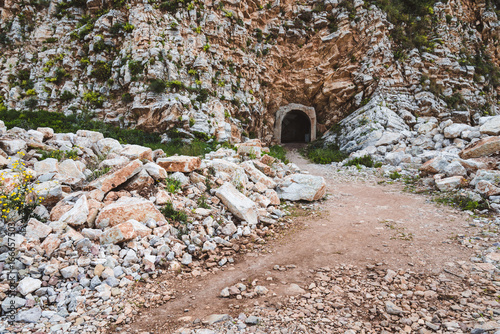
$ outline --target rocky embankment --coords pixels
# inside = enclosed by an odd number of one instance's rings
[[[166,157],[163,151],[135,145],[124,145],[97,132],[80,130],[76,133],[54,133],[49,127],[26,131],[18,128],[7,130],[2,123],[0,143],[0,164],[2,168],[2,193],[8,196],[20,191],[19,184],[31,184],[38,203],[24,227],[16,212],[11,212],[1,225],[3,238],[1,260],[3,264],[1,294],[3,313],[2,330],[38,332],[100,332],[109,322],[120,323],[130,316],[131,308],[122,309],[122,298],[135,282],[156,277],[161,274],[180,270],[198,275],[204,270],[216,270],[233,261],[233,256],[251,243],[263,243],[263,238],[288,212],[279,205],[284,202],[301,200],[312,201],[322,198],[326,190],[324,178],[301,173],[295,164],[285,164],[266,154],[266,149],[257,139],[241,144],[236,149],[222,148],[206,155],[204,159],[187,156]],[[8,272],[18,274],[18,280],[10,282]],[[4,322],[10,314],[16,321],[15,325]],[[14,224],[16,232],[8,235],[7,229]],[[15,247],[7,240],[15,240]],[[14,259],[8,256],[14,251]],[[247,240],[240,245],[240,239]]]
[[[337,143],[341,150],[352,154],[347,160],[368,155],[385,166],[384,171],[387,176],[395,172],[410,178],[420,177],[419,182],[432,190],[457,193],[461,196],[475,202],[488,202],[487,207],[500,213],[500,189],[497,184],[500,179],[497,156],[500,149],[500,116],[491,116],[479,117],[475,125],[471,125],[463,118],[456,117],[441,121],[434,117],[419,117],[411,128],[394,110],[396,105],[381,98],[373,100],[340,122],[336,130],[326,133],[323,138],[326,144]]]

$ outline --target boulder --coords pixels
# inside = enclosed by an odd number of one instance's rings
[[[32,278],[28,276],[24,278],[18,283],[17,290],[24,296],[40,288],[42,284],[42,280]]]
[[[122,150],[122,146],[118,140],[110,138],[106,138],[99,140],[96,144],[97,148],[100,152],[102,154],[107,155],[112,152],[117,153],[121,151]]]
[[[102,133],[94,131],[86,130],[78,130],[76,133],[77,136],[86,138],[90,140],[90,142],[95,143],[96,143],[100,140],[104,139],[104,135]]]
[[[449,163],[445,158],[441,157],[436,157],[426,162],[421,166],[419,170],[425,175],[426,174],[431,174],[444,173],[446,168],[449,164]]]
[[[58,169],[60,174],[66,177],[81,180],[85,179],[85,174],[84,176],[83,172],[86,168],[85,164],[83,162],[70,159],[65,160],[59,164]]]
[[[140,192],[142,190],[150,187],[154,184],[154,180],[145,170],[141,170],[141,171],[131,178],[127,183],[124,188],[125,190],[129,191],[133,191],[135,190]]]
[[[441,191],[450,191],[455,189],[461,186],[462,185],[464,185],[466,180],[461,176],[454,176],[446,178],[440,180],[436,180],[436,184],[437,188]]]
[[[88,187],[91,189],[98,189],[106,193],[125,182],[141,171],[143,165],[140,160],[134,160],[122,168],[110,174],[107,174],[97,179],[90,183]]]
[[[452,161],[444,170],[445,174],[448,176],[467,176],[467,172],[466,168],[464,168],[460,162],[455,160],[456,161]]]
[[[59,165],[58,160],[53,158],[48,158],[34,163],[34,169],[37,175],[42,175],[48,173],[57,173],[59,169],[58,170]]]
[[[86,195],[82,195],[77,201],[73,207],[73,208],[68,211],[64,214],[63,214],[59,220],[61,222],[67,223],[68,225],[75,226],[82,226],[86,224],[89,213],[89,209]]]
[[[27,145],[26,142],[20,139],[9,140],[5,139],[6,140],[0,140],[0,148],[4,151],[9,155],[14,155],[19,152],[21,151],[25,151],[27,149]]]
[[[37,306],[27,310],[21,311],[17,314],[15,318],[17,322],[32,323],[38,323],[39,319],[41,318],[42,312],[41,308]]]
[[[167,178],[168,175],[164,168],[153,162],[148,162],[148,163],[144,165],[144,170],[156,181],[161,181]]]
[[[500,188],[488,181],[482,180],[477,182],[475,186],[475,190],[479,193],[486,196],[496,196],[500,194]]]
[[[57,234],[53,233],[49,235],[45,238],[45,239],[40,246],[42,250],[44,250],[45,255],[48,257],[58,248],[61,243],[61,239],[60,238]]]
[[[231,184],[231,183],[227,182],[217,189],[215,194],[234,215],[240,219],[247,221],[250,225],[255,225],[258,223],[257,208],[256,204],[247,197],[240,192]]]
[[[496,185],[500,183],[500,171],[486,170],[478,170],[475,176],[470,183],[471,186],[475,186],[479,181],[487,181],[491,183]]]
[[[214,168],[216,172],[223,172],[232,175],[236,170],[240,168],[237,164],[223,159],[215,159],[207,161],[206,162],[207,166],[212,167]]]
[[[51,232],[52,230],[49,226],[41,222],[34,218],[31,218],[28,222],[26,229],[26,235],[25,235],[28,240],[37,240],[46,238]]]
[[[500,134],[500,116],[494,116],[489,119],[480,127],[480,131],[482,134],[493,135],[495,136]]]
[[[143,159],[151,161],[153,160],[153,156],[152,149],[150,148],[137,145],[126,145],[120,152],[119,150],[119,154],[126,157],[130,159],[130,160],[137,159],[143,160]]]
[[[493,137],[487,137],[480,140],[468,146],[458,154],[462,159],[466,159],[475,158],[486,156],[500,151],[500,137],[497,136]]]
[[[465,131],[470,130],[470,126],[466,124],[456,124],[454,123],[444,128],[443,133],[445,138],[450,138],[448,139],[460,137],[462,132]]]
[[[134,219],[140,222],[144,222],[151,218],[157,221],[164,221],[165,217],[158,210],[153,203],[143,198],[131,197],[122,197],[115,202],[104,207],[99,213],[95,223],[98,224],[105,219],[107,219],[109,226],[114,226],[124,221]]]
[[[276,183],[262,172],[256,168],[255,167],[253,163],[249,161],[247,161],[243,163],[242,162],[241,167],[243,167],[245,171],[253,182],[257,183],[259,182],[263,184],[268,188],[274,189],[276,187]]]
[[[128,220],[128,221],[121,223],[106,230],[101,234],[100,239],[101,244],[115,244],[135,239],[138,236],[145,236],[151,234],[151,230],[141,223],[135,220]]]
[[[185,156],[172,156],[170,157],[157,159],[157,164],[163,168],[168,172],[182,172],[187,173],[191,172],[200,167],[201,163],[201,159],[199,157]]]
[[[303,200],[310,201],[320,200],[326,193],[326,183],[323,177],[303,174],[294,174],[286,177],[281,184],[279,184],[276,190],[280,199],[295,201]]]

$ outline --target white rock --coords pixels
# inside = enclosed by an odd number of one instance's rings
[[[465,184],[465,179],[461,176],[453,176],[451,177],[445,178],[440,180],[436,180],[436,184],[437,188],[441,191],[450,191],[455,189],[464,184]]]
[[[495,135],[499,135],[500,133],[500,116],[496,116],[489,118],[485,123],[481,125],[480,130],[481,134]]]
[[[241,193],[230,183],[226,182],[220,187],[216,191],[216,195],[228,208],[235,216],[241,219],[246,221],[250,224],[255,225],[258,223],[257,208],[256,204],[247,197]]]
[[[65,213],[59,220],[59,222],[64,222],[69,225],[76,226],[81,226],[86,224],[88,218],[89,212],[88,203],[85,193],[78,200],[75,204],[72,209]]]
[[[17,290],[24,296],[40,288],[42,283],[42,281],[38,279],[36,279],[29,277],[25,277],[18,283]]]
[[[279,184],[276,191],[281,199],[296,201],[302,200],[313,201],[321,199],[326,194],[326,183],[323,177],[310,175],[299,174],[295,174],[286,177],[281,184]]]

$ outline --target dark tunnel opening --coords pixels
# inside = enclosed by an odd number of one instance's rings
[[[303,112],[299,110],[293,110],[288,112],[282,121],[281,140],[282,143],[305,143],[310,141],[311,137],[311,123],[309,117]]]

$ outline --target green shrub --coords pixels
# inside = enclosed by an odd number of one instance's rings
[[[302,152],[308,159],[315,163],[324,164],[329,164],[333,162],[339,162],[345,159],[347,156],[345,153],[341,152],[337,144],[331,144],[325,145],[323,140],[317,140],[317,141],[310,143]]]
[[[160,211],[165,217],[166,218],[170,219],[175,222],[187,223],[187,218],[188,218],[186,213],[184,211],[176,210],[174,208],[172,203],[168,202]]]
[[[43,156],[39,160],[44,160],[49,158],[53,158],[59,160],[57,161],[62,161],[68,159],[77,160],[78,158],[77,150],[75,149],[71,149],[73,150],[62,151],[64,150],[56,150],[50,151],[38,150],[37,152]]]
[[[445,204],[459,208],[463,210],[475,211],[476,210],[487,210],[491,209],[488,201],[483,199],[479,201],[474,200],[469,197],[462,194],[450,193],[440,193],[440,195],[432,200],[437,203]]]
[[[74,97],[75,99],[75,95],[70,92],[66,90],[61,94],[60,99],[63,101],[68,101],[73,99]]]
[[[172,178],[169,177],[165,179],[166,189],[168,191],[171,193],[177,193],[180,189],[181,191],[181,183],[179,180]]]
[[[269,147],[270,151],[268,154],[269,155],[275,158],[280,160],[284,163],[287,164],[289,161],[286,156],[286,149],[279,145],[274,145]]]
[[[374,162],[371,156],[367,155],[366,155],[362,157],[354,158],[345,163],[344,166],[350,166],[363,165],[367,167],[374,167],[376,168],[381,167],[382,163]]]
[[[128,64],[128,67],[130,72],[132,76],[136,76],[143,73],[144,67],[140,61],[130,60]]]
[[[93,48],[94,52],[99,53],[107,49],[107,45],[105,43],[103,39],[100,39],[100,40],[95,43],[94,42]]]
[[[107,62],[101,61],[97,61],[93,68],[91,72],[91,76],[100,82],[104,82],[108,80],[111,76],[111,70],[110,66]]]
[[[122,94],[121,98],[122,102],[127,104],[133,101],[133,99],[130,93],[127,92],[127,93]]]
[[[38,105],[38,99],[32,97],[27,100],[26,99],[25,103],[24,103],[26,107],[30,110],[31,110],[35,109]]]
[[[166,82],[160,79],[154,79],[152,80],[151,80],[149,85],[148,90],[153,92],[156,93],[163,93],[165,90],[167,86]]]
[[[100,93],[91,91],[93,92],[90,92],[84,93],[84,98],[83,96],[84,101],[88,103],[90,106],[98,108],[102,107],[102,106],[105,101],[105,97],[100,94]]]
[[[389,178],[392,178],[390,179],[395,180],[401,178],[401,174],[396,171],[393,172],[389,174]]]
[[[51,38],[48,38],[44,41],[41,43],[45,44],[54,43],[58,41],[58,39],[54,37],[49,37]]]

